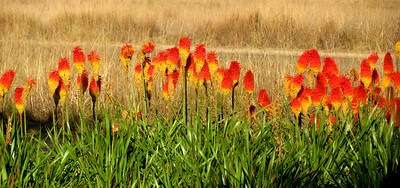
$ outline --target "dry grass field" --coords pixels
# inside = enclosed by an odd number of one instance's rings
[[[136,51],[145,40],[152,40],[156,45],[156,51],[153,56],[159,51],[177,45],[180,37],[190,36],[193,50],[195,44],[205,43],[208,50],[214,47],[233,49],[275,49],[279,50],[294,49],[304,50],[314,48],[327,52],[347,52],[364,53],[393,51],[394,43],[400,39],[400,4],[395,1],[374,1],[370,0],[360,1],[329,0],[311,1],[276,0],[266,1],[233,1],[197,0],[193,1],[171,0],[166,1],[158,0],[143,1],[113,0],[97,1],[81,0],[61,1],[35,0],[23,1],[5,0],[0,3],[0,71],[14,69],[17,73],[12,89],[23,86],[26,78],[31,76],[37,80],[38,84],[30,98],[31,105],[27,105],[27,112],[37,119],[48,119],[51,115],[52,102],[48,93],[47,78],[51,69],[56,69],[59,58],[67,56],[72,64],[72,51],[75,46],[81,46],[86,55],[93,50],[99,52],[102,63],[101,72],[104,88],[100,97],[104,103],[107,93],[126,104],[128,96],[126,88],[130,88],[133,76],[126,80],[127,74],[123,76],[119,58],[120,49],[124,43],[133,44]],[[255,73],[256,89],[269,88],[271,95],[278,95],[285,75],[294,71],[294,65],[300,53],[294,56],[279,56],[266,54],[236,53],[220,53],[216,51],[221,65],[226,67],[230,61],[237,60],[243,65],[242,76],[249,68]],[[345,71],[360,64],[361,58],[345,59],[338,59],[339,68]],[[6,107],[11,114],[13,94],[9,94]],[[72,89],[71,99],[73,104],[78,101],[76,89]],[[73,70],[72,83],[76,82],[76,72]],[[161,92],[162,84],[160,80],[156,85]],[[86,104],[90,107],[90,98],[86,97]],[[158,99],[154,98],[162,103],[161,93]],[[134,75],[132,69],[127,75]],[[133,63],[137,61],[135,56]]]
[[[55,1],[44,0],[2,0],[0,4],[0,31],[2,40],[23,40],[46,41],[59,43],[74,42],[94,44],[102,42],[117,43],[132,43],[137,44],[145,40],[153,40],[157,44],[175,44],[180,37],[188,35],[192,37],[194,43],[205,43],[213,46],[295,48],[342,49],[379,50],[388,51],[399,38],[400,24],[400,4],[395,0],[304,0],[300,1],[290,0],[249,1],[243,0],[232,1],[202,0],[187,1],[179,0],[103,0],[92,1],[88,0]]]

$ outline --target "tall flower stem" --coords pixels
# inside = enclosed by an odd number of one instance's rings
[[[84,130],[83,132],[83,126],[82,126],[84,123],[84,117],[83,102],[83,94],[80,90],[79,95],[80,95],[79,98],[79,107],[80,115],[81,119],[80,117],[81,122],[80,126],[81,130],[81,134],[83,134]]]
[[[21,133],[21,137],[23,137],[23,122],[21,121],[23,121],[22,117],[22,113],[19,114],[20,116],[19,120],[20,118],[20,125]]]
[[[238,85],[238,83],[235,83],[232,89],[232,102],[231,100],[232,112],[234,109],[234,104],[235,106],[234,99],[235,93],[234,95],[235,91],[235,89]]]
[[[147,88],[146,83],[144,71],[145,71],[145,63],[147,62],[143,62],[141,66],[142,66],[142,71],[141,71],[143,83],[143,100],[144,116],[144,122],[146,126],[147,124],[147,108],[148,104],[146,88]]]
[[[187,109],[187,73],[186,68],[187,67],[183,66],[183,70],[184,74],[183,77],[184,81],[183,86],[183,113],[185,125],[187,125],[187,115],[188,117],[187,112],[188,114]]]

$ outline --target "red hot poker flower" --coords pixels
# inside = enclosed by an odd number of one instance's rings
[[[52,70],[50,73],[48,81],[50,96],[54,96],[55,92],[57,89],[59,85],[59,82],[60,78],[59,74],[57,70]]]
[[[301,104],[302,110],[304,114],[307,114],[309,108],[312,103],[311,96],[310,97],[311,93],[311,89],[307,87],[303,87],[303,88],[299,94],[299,97],[298,98]]]
[[[297,66],[296,66],[298,73],[298,74],[302,74],[307,69],[309,62],[309,51],[307,50],[308,51],[304,51],[302,55],[299,58],[297,62]]]
[[[218,69],[218,65],[217,54],[216,56],[215,52],[211,52],[207,53],[207,63],[208,61],[211,76],[214,77],[216,72]]]
[[[59,60],[58,67],[58,72],[60,76],[64,83],[68,83],[68,81],[70,78],[71,71],[70,70],[70,65],[67,58],[62,58]]]
[[[190,53],[190,47],[191,43],[189,37],[185,37],[187,38],[181,38],[179,44],[179,53],[181,57],[181,62],[182,66],[186,66],[186,62],[188,57]]]
[[[122,48],[121,47],[120,60],[123,66],[123,69],[125,72],[128,71],[128,70],[132,56],[133,55],[135,51],[132,47],[132,45],[124,44]]]
[[[78,76],[77,82],[77,86],[80,92],[83,94],[85,93],[88,87],[89,82],[87,70],[84,70],[81,76]]]
[[[298,117],[302,109],[301,103],[298,98],[293,98],[291,101],[291,108],[296,117]]]
[[[339,76],[331,75],[327,78],[329,79],[329,84],[332,90],[333,89],[339,87],[340,87],[340,81],[341,81]]]
[[[399,90],[400,90],[400,72],[396,72],[392,74],[392,79],[396,88]]]
[[[221,85],[221,89],[222,93],[226,95],[231,91],[233,87],[233,83],[232,74],[230,69],[227,70],[229,71],[225,71],[222,81]]]
[[[309,51],[309,54],[310,68],[315,74],[318,74],[320,72],[321,68],[321,58],[317,50],[315,49],[313,49]]]
[[[386,74],[390,74],[394,72],[394,70],[393,61],[390,53],[389,52],[387,53],[386,54],[384,58],[384,64],[383,66],[385,75]]]
[[[372,82],[376,87],[379,83],[379,75],[376,68],[372,71]]]
[[[85,69],[86,65],[86,59],[84,54],[79,46],[76,46],[74,50],[73,51],[73,64],[78,73],[78,75],[81,75]]]
[[[366,87],[368,87],[370,84],[372,80],[372,71],[370,65],[367,61],[368,60],[363,60],[361,64],[361,68],[360,75],[361,80]]]
[[[265,89],[261,89],[259,92],[258,98],[258,102],[261,107],[264,108],[272,103],[271,102],[271,101]]]
[[[93,74],[92,76],[94,77],[95,81],[97,81],[99,77],[100,68],[101,62],[100,63],[100,58],[99,54],[94,51],[91,51],[88,55],[88,59],[91,65],[93,70]]]
[[[15,90],[15,94],[14,98],[15,106],[19,114],[22,114],[25,108],[25,106],[24,106],[22,98],[23,88],[16,88]]]
[[[101,76],[99,75],[98,79],[96,82],[93,76],[91,79],[89,88],[91,97],[92,97],[92,100],[95,104],[95,100],[96,101],[98,96],[99,96],[101,89]]]
[[[205,46],[204,44],[200,44],[196,46],[194,56],[194,61],[196,66],[196,70],[201,70],[201,69],[204,65],[204,64],[206,57],[206,51]]]
[[[147,43],[143,44],[142,49],[145,53],[152,53],[154,51],[155,45],[151,42],[153,41],[147,41],[145,42]]]
[[[166,62],[168,70],[168,73],[172,73],[178,66],[179,56],[179,51],[178,47],[174,47],[174,48],[167,49],[168,53],[167,59]]]
[[[302,85],[303,85],[304,77],[302,74],[298,74],[292,78],[290,82],[290,95],[292,98],[296,98],[301,89]]]
[[[379,58],[376,52],[374,53],[372,53],[368,58],[368,62],[372,70],[376,68],[375,67],[376,63]]]
[[[337,76],[339,75],[339,71],[337,66],[334,60],[330,57],[326,57],[324,60],[324,64],[322,72],[326,75],[333,75]]]
[[[15,71],[13,70],[9,70],[5,72],[0,79],[0,101],[8,91],[15,76]]]
[[[205,61],[204,65],[201,70],[199,75],[199,79],[200,85],[203,85],[204,82],[209,83],[210,83],[211,79],[210,71],[209,68],[208,63],[209,62]]]
[[[241,68],[240,64],[236,61],[232,61],[230,65],[229,69],[232,75],[233,85],[236,85],[238,82],[240,75]]]
[[[340,88],[334,88],[333,90],[332,88],[331,95],[331,103],[333,107],[334,107],[337,112],[338,110],[341,105],[342,101],[342,94]]]
[[[254,91],[254,73],[253,75],[252,71],[248,70],[245,74],[243,82],[244,87],[245,91],[249,94],[252,94]]]
[[[25,104],[25,100],[26,101],[31,89],[36,85],[37,85],[36,81],[34,79],[28,78],[26,79],[27,83],[24,88],[22,95],[22,99],[24,102]]]
[[[344,76],[341,76],[340,86],[341,92],[342,90],[343,95],[351,101],[353,96],[353,88],[351,84],[351,80],[348,78]]]

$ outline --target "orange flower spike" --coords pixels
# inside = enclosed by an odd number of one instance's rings
[[[96,81],[97,81],[99,76],[101,61],[100,63],[100,58],[99,54],[94,51],[91,51],[88,55],[88,59],[92,67],[93,71],[92,77],[93,76],[95,80]]]
[[[54,96],[55,92],[59,86],[59,82],[60,78],[59,74],[57,70],[51,70],[48,81],[49,89],[50,96]]]
[[[174,90],[176,88],[179,78],[180,73],[177,69],[176,71],[174,71],[171,75],[173,86]]]
[[[60,78],[62,79],[64,83],[68,83],[68,81],[70,78],[71,71],[70,69],[70,65],[67,58],[61,58],[59,61],[58,66],[58,70]]]
[[[143,43],[142,50],[146,53],[152,53],[154,51],[155,47],[155,45],[151,42],[153,41],[146,41],[144,45]]]
[[[326,57],[324,60],[324,65],[322,70],[322,74],[323,72],[326,76],[330,75],[329,76],[333,75],[337,76],[339,75],[339,71],[337,66],[334,60],[330,57]]]
[[[0,79],[0,101],[8,91],[10,87],[15,76],[15,71],[13,70],[9,70],[5,72]]]
[[[229,69],[232,75],[233,85],[236,85],[238,82],[240,75],[241,68],[240,63],[239,63],[236,61],[232,61],[230,65]]]
[[[395,48],[395,54],[396,62],[397,64],[400,58],[400,40],[396,43]]]
[[[29,94],[31,89],[38,84],[36,82],[34,79],[28,78],[27,80],[27,84],[25,85],[24,90],[22,94],[22,100],[25,101],[26,101],[27,98]]]
[[[340,87],[340,81],[341,81],[339,76],[334,75],[330,75],[328,78],[329,80],[329,84],[332,90],[333,89],[339,87]]]
[[[368,62],[371,68],[371,70],[375,69],[375,67],[376,63],[379,58],[376,52],[374,53],[372,53],[368,58]]]
[[[353,97],[353,88],[351,84],[351,80],[348,78],[344,76],[341,76],[340,81],[341,79],[340,84],[340,88],[344,96],[351,101]]]
[[[379,85],[379,75],[376,68],[372,71],[372,82],[375,86]]]
[[[391,75],[393,76],[391,76],[395,86],[397,89],[398,90],[400,90],[400,72],[396,72]]]
[[[146,73],[145,77],[147,82],[149,81],[153,74],[155,67],[154,65],[150,65],[147,67],[149,67],[146,72]]]
[[[390,74],[394,72],[394,70],[393,61],[390,53],[389,52],[387,53],[386,54],[384,58],[384,64],[383,66],[385,75],[386,74]]]
[[[217,84],[215,85],[221,85],[224,75],[224,74],[226,70],[223,68],[218,68],[218,69],[215,75],[216,75],[215,80]]]
[[[219,64],[218,66],[218,61],[217,56],[215,52],[210,52],[208,53],[207,54],[207,63],[208,61],[210,71],[211,77],[214,77],[216,72],[217,72],[218,68]]]
[[[201,70],[199,76],[199,83],[200,81],[199,85],[203,85],[204,82],[208,84],[210,83],[211,79],[210,71],[209,68],[208,63],[209,62],[205,61],[204,65]]]
[[[388,74],[386,74],[382,79],[380,86],[383,92],[388,86],[389,86],[392,81],[392,73]]]
[[[77,86],[80,92],[83,94],[85,93],[88,87],[89,82],[87,70],[84,70],[81,76],[78,76],[77,82]]]
[[[179,52],[181,59],[181,64],[182,66],[186,66],[187,60],[189,56],[190,52],[190,48],[191,42],[189,38],[190,37],[185,37],[187,38],[181,38],[179,44]]]
[[[248,70],[245,74],[243,81],[243,85],[245,90],[248,94],[252,94],[254,91],[254,73],[253,75],[252,71]]]
[[[126,72],[127,72],[130,65],[131,60],[133,55],[135,52],[135,51],[132,46],[133,45],[124,44],[122,48],[121,47],[120,60],[123,66],[123,70]]]
[[[326,115],[329,115],[332,105],[331,101],[331,97],[328,95],[326,95],[323,99],[322,103],[323,101],[322,106],[324,107],[324,111]]]
[[[178,47],[174,47],[174,48],[167,49],[168,53],[168,55],[166,61],[168,72],[168,73],[172,73],[178,66],[179,56],[179,51]]]
[[[168,75],[167,76],[165,84],[163,89],[163,93],[165,100],[169,100],[174,94],[175,90],[179,77],[179,70],[178,72],[177,70],[172,73]]]
[[[318,74],[321,70],[321,58],[317,50],[315,49],[313,49],[309,51],[309,54],[310,68],[315,74]]]
[[[65,105],[67,93],[67,90],[64,83],[62,79],[60,79],[58,91],[59,92],[58,94],[60,98],[59,101],[62,106]]]
[[[332,88],[331,94],[331,98],[330,96],[332,106],[334,107],[337,112],[340,107],[342,102],[342,94],[340,88],[334,88],[333,90]]]
[[[388,105],[388,103],[381,95],[377,94],[374,94],[370,96],[370,98],[375,108],[376,105],[381,108],[382,108]]]
[[[139,89],[142,88],[143,83],[142,82],[141,67],[142,66],[138,63],[135,67],[135,71],[134,75],[136,83],[136,87]]]
[[[302,109],[301,103],[298,98],[293,98],[291,101],[291,108],[296,117],[296,119],[299,115]]]
[[[314,107],[317,108],[319,107],[323,98],[323,95],[321,94],[317,88],[313,89],[310,93],[311,101]]]
[[[148,90],[151,95],[153,83],[153,77],[150,77],[149,81],[148,79],[147,92]]]
[[[298,72],[298,74],[302,74],[307,69],[309,62],[309,51],[307,50],[308,51],[304,51],[302,55],[299,58],[297,62],[297,64],[296,68]]]
[[[271,104],[271,101],[265,89],[261,89],[259,92],[258,98],[258,102],[261,107],[264,108]],[[267,108],[264,110],[268,110]]]
[[[99,96],[101,89],[101,77],[99,74],[99,78],[96,82],[93,76],[92,77],[90,83],[89,89],[90,93],[91,98],[92,96],[92,101],[94,102],[96,101],[98,96]]]
[[[165,100],[169,100],[169,77],[167,77],[165,81],[165,83],[163,87],[163,95]]]
[[[298,74],[292,78],[290,84],[290,95],[292,98],[296,98],[301,89],[302,85],[303,85],[304,77],[302,74]]]
[[[198,80],[199,82],[198,77],[199,77],[198,73],[194,71],[194,73],[193,71],[190,78],[189,76],[189,80],[193,87],[196,89],[198,88]]]
[[[85,69],[86,67],[86,59],[84,54],[79,46],[76,46],[74,50],[73,51],[73,64],[78,73],[78,75],[81,75]]]
[[[302,110],[305,115],[308,113],[308,110],[312,103],[311,97],[310,95],[311,91],[310,88],[304,87],[302,91],[301,92],[300,96],[298,97],[301,103]]]
[[[15,92],[14,98],[15,106],[19,114],[22,114],[24,111],[25,110],[25,106],[24,106],[22,98],[23,88],[17,88],[16,87]]]
[[[292,78],[290,75],[286,75],[284,79],[284,92],[286,96],[290,96],[290,85]]]
[[[232,74],[230,69],[227,70],[229,71],[225,71],[222,81],[221,86],[221,92],[226,95],[231,91],[233,87],[233,83]]]
[[[372,80],[372,71],[370,65],[367,61],[368,60],[363,60],[361,64],[360,78],[364,85],[367,87],[369,86]]]
[[[204,65],[206,57],[206,52],[205,45],[203,44],[198,44],[200,45],[196,45],[194,56],[194,62],[196,66],[196,70],[201,70],[201,69]]]
[[[361,106],[362,107],[366,101],[368,97],[368,95],[365,87],[361,84],[355,88],[354,92],[354,96],[353,101],[356,100],[356,102],[360,104]]]
[[[157,55],[159,56],[158,59],[158,63],[157,65],[159,70],[159,74],[162,76],[165,76],[167,67],[167,63],[166,63],[168,56],[168,52],[166,51],[162,51]]]
[[[320,73],[322,72],[318,73],[316,83],[316,88],[320,88],[321,89],[325,88],[325,90],[328,86],[328,84],[326,76],[322,73]]]

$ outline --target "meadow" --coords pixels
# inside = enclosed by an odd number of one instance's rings
[[[74,1],[70,2],[28,1],[0,1],[0,59],[0,124],[0,185],[10,187],[101,187],[134,187],[157,186],[167,187],[244,186],[250,187],[333,186],[374,187],[391,185],[399,181],[400,117],[400,86],[399,59],[400,53],[398,4],[394,1],[268,1],[188,1]],[[116,10],[125,14],[113,14]]]

